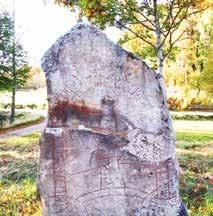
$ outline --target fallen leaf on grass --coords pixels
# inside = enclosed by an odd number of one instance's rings
[[[213,176],[209,176],[208,178],[208,182],[211,184],[213,184]]]

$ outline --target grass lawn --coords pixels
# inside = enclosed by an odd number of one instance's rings
[[[36,191],[36,179],[38,163],[38,141],[40,134],[36,133],[38,134],[34,134],[22,137],[14,137],[0,140],[0,205],[0,216],[17,216],[28,215],[41,216],[40,205],[40,201]]]
[[[24,215],[29,216],[37,216],[41,215],[40,202],[36,189],[36,176],[38,164],[38,141],[40,134],[36,133],[27,136],[19,137],[14,137],[0,140],[0,216],[20,216]],[[191,216],[213,216],[213,197],[212,188],[213,180],[211,176],[213,175],[213,134],[196,131],[188,131],[184,132],[180,131],[177,134],[177,154],[179,158],[182,173],[180,181],[181,192],[182,198],[188,209]]]
[[[16,96],[16,108],[19,109],[31,108],[32,109],[43,109],[47,107],[47,93],[46,88],[39,88],[41,89],[33,90],[18,90]],[[0,91],[0,109],[5,109],[10,108],[11,99],[12,93],[10,92],[4,91]]]
[[[177,132],[177,141],[176,145],[177,145],[176,151],[178,156],[181,169],[180,187],[180,191],[182,196],[183,201],[186,205],[188,209],[191,216],[213,216],[213,134],[192,132]]]
[[[4,121],[0,121],[0,126],[0,133],[3,133],[12,129],[15,128],[17,129],[18,128],[29,126],[35,124],[41,123],[45,118],[45,116],[39,113],[35,113],[28,111],[16,111],[15,117],[15,121],[11,124],[9,122],[10,111],[0,111],[0,119],[1,120],[2,117],[4,117]]]

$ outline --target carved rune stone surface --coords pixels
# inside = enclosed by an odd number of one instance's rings
[[[39,142],[41,151],[38,184],[42,200],[44,216],[169,216],[186,215],[184,208],[179,197],[178,186],[179,167],[175,155],[175,138],[168,110],[165,104],[162,92],[163,87],[157,75],[141,60],[111,42],[99,29],[86,24],[80,23],[63,36],[47,51],[42,60],[42,66],[46,76],[49,106],[48,123]]]

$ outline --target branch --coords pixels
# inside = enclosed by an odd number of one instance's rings
[[[119,43],[122,44],[126,43],[132,40],[137,39],[137,36],[133,36],[135,37],[131,37],[124,39],[126,38],[122,39],[124,40],[120,39]]]
[[[147,17],[141,12],[138,10],[139,11],[134,11],[138,13],[148,22],[155,28],[156,28],[156,26],[152,20]]]
[[[155,24],[157,27],[157,28],[160,26],[157,26],[157,20],[158,22],[157,17],[158,19],[157,14],[157,0],[153,0],[153,5],[154,9],[153,14],[154,14]]]
[[[133,15],[136,21],[138,22],[143,26],[149,30],[155,32],[155,29],[150,27],[144,23],[144,22],[140,20],[135,16]]]
[[[169,7],[169,12],[167,16],[163,22],[162,25],[163,28],[165,25],[170,19],[171,17],[173,19],[172,15],[171,11],[172,13],[172,9],[173,7],[174,1],[170,2],[169,3],[170,6]],[[170,0],[168,0],[168,1],[169,1]]]
[[[183,31],[182,32],[177,38],[177,39],[172,42],[170,40],[170,46],[168,50],[165,54],[163,60],[165,60],[165,59],[169,54],[174,46],[178,41],[183,40],[181,38],[186,31],[190,29],[191,28],[187,28]]]
[[[113,20],[119,25],[126,29],[132,33],[143,41],[151,46],[155,49],[156,49],[155,45],[151,43],[151,42],[147,40],[136,32],[135,32],[130,28],[126,26],[122,23],[119,21],[115,19]]]
[[[165,33],[164,38],[161,44],[161,46],[163,46],[166,40],[169,35],[170,34],[174,32],[173,30],[171,33],[171,30],[175,28],[175,30],[179,27],[182,22],[186,17],[186,15],[188,11],[189,7],[187,9],[186,7],[185,16],[183,16],[176,24],[175,22],[181,12],[184,8],[185,7],[181,7],[178,12],[177,12],[175,16],[172,20],[172,23],[170,25],[169,30],[168,28],[166,35]],[[172,13],[172,11],[169,12]]]
[[[169,33],[172,34],[177,30],[184,19],[186,19],[192,15],[200,12],[207,9],[207,8],[203,9],[200,10],[196,11],[195,11],[191,13],[186,16],[185,16],[177,22],[173,28],[173,30]]]
[[[173,20],[172,18],[172,22],[169,29],[168,28],[167,33],[168,34],[164,35],[164,39],[162,43],[162,45],[165,43],[166,39],[170,33],[170,32],[173,28],[174,30],[171,32],[174,33],[174,31],[178,29],[183,20],[186,19],[191,16],[197,13],[199,13],[209,8],[209,6],[205,8],[192,12],[188,14],[187,14],[189,9],[191,5],[191,3],[187,3],[189,4],[183,4],[182,7],[178,7],[179,9],[179,10],[176,14],[174,18]],[[176,20],[183,9],[186,9],[185,14],[176,24],[175,22]],[[172,8],[170,8],[170,13],[172,12]],[[170,15],[166,16],[169,17],[169,16]],[[174,11],[174,8],[173,9]]]
[[[190,16],[201,12],[206,10],[211,6],[208,6],[204,8],[193,12],[187,15],[189,16],[186,17],[190,17]]]
[[[131,10],[134,11],[139,14],[144,18],[146,22],[149,22],[155,29],[156,27],[156,26],[154,22],[146,16],[139,10],[133,9],[129,3],[125,0],[124,0],[126,4],[127,5],[128,5]],[[119,3],[125,7],[125,5],[120,2]]]
[[[138,19],[137,16],[134,15],[134,13],[132,13],[131,14],[133,17],[137,22],[138,23],[139,23],[144,27],[151,31],[155,32],[155,29],[151,27],[144,23],[148,22],[146,21],[148,20],[143,21]],[[132,11],[136,11],[132,9],[131,5],[129,5],[126,1],[126,0],[125,1],[128,6],[128,7],[125,5],[121,3],[120,2],[120,6],[124,8],[125,10],[129,11],[130,9],[131,13]]]
[[[186,38],[182,38],[178,40],[178,42],[181,41],[190,39],[190,37],[184,37]],[[181,48],[182,50],[182,47]]]

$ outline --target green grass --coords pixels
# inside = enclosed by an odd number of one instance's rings
[[[201,121],[211,120],[212,121],[213,119],[213,115],[205,115],[207,116],[203,115],[195,114],[197,115],[190,114],[192,115],[188,114],[182,115],[172,114],[172,119],[175,120],[186,120]]]
[[[38,141],[40,134],[36,133],[27,136],[6,138],[0,141],[0,204],[0,216],[32,216],[30,215],[41,216],[41,205],[36,188],[36,179],[38,163]],[[211,177],[213,174],[213,135],[209,133],[193,132],[183,132],[179,131],[177,134],[177,156],[178,156],[182,172],[180,180],[180,190],[182,198],[188,209],[191,216],[213,216],[213,198]]]
[[[38,137],[40,136],[39,133],[35,133],[30,135],[19,137],[12,137],[5,139],[0,140],[0,149],[1,153],[0,154],[2,154],[6,152],[11,151],[16,152],[16,151],[21,154],[23,154],[23,152],[29,152],[33,149],[31,148],[35,148],[35,141],[37,144]]]
[[[38,139],[40,135],[39,133],[21,137],[14,137],[0,140],[0,195],[0,216],[15,216],[30,215],[39,216],[41,215],[40,202],[36,189],[36,181],[38,162]]]
[[[3,116],[8,120],[4,121],[3,125],[0,125],[0,133],[2,133],[6,131],[11,129],[23,127],[35,124],[42,122],[45,118],[43,115],[38,114],[34,114],[30,112],[17,112],[15,116],[15,121],[11,124],[9,124],[9,112],[0,112],[0,117]]]
[[[194,149],[198,147],[207,147],[212,144],[213,144],[213,134],[209,134],[193,132],[177,132],[176,135],[176,146],[177,148],[186,149]]]
[[[186,205],[188,209],[191,216],[213,216],[213,189],[211,179],[213,175],[213,134],[207,132],[203,133],[193,131],[195,132],[189,131],[191,132],[177,132],[176,135],[177,142],[176,143],[177,150],[177,154],[182,172],[180,180],[180,190],[183,201]]]
[[[213,160],[212,155],[203,155],[195,154],[191,153],[178,153],[179,160],[182,170],[182,174],[180,180],[180,190],[183,201],[186,204],[191,216],[212,216],[213,210],[213,198],[212,183],[210,179],[212,175]]]

